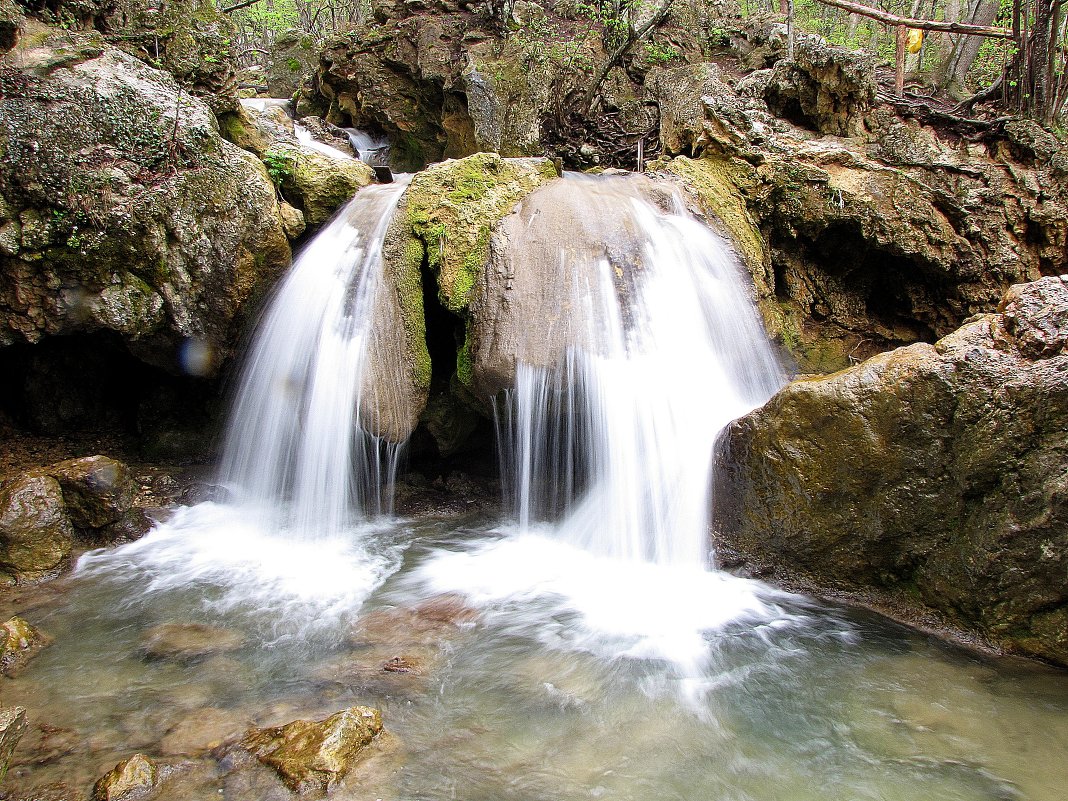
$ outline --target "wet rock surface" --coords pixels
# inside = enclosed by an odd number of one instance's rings
[[[718,539],[757,566],[810,577],[820,586],[883,588],[904,605],[935,610],[953,625],[973,630],[1004,648],[1068,665],[1068,516],[1068,351],[1068,284],[1056,277],[1036,282],[1015,286],[1005,294],[999,313],[979,317],[933,345],[919,344],[889,352],[839,374],[791,383],[763,407],[733,423],[726,432],[715,489],[715,527]]]
[[[111,771],[99,779],[93,788],[92,801],[127,801],[145,794],[159,783],[160,773],[158,766],[148,757],[142,754],[135,755],[121,762]]]
[[[34,656],[43,648],[48,646],[52,641],[50,637],[37,629],[21,617],[15,616],[0,625],[0,673],[7,676],[15,675]]]
[[[23,707],[0,707],[0,782],[5,777],[15,749],[27,728],[26,711]]]
[[[41,475],[28,475],[11,479],[0,484],[0,572],[10,580],[36,580],[54,576],[63,569],[74,545],[75,532],[67,512],[61,488],[56,479]]]
[[[357,706],[339,712],[322,721],[297,720],[280,727],[249,731],[240,745],[262,763],[274,769],[289,788],[306,795],[321,795],[345,777],[354,767],[364,749],[382,730],[382,716],[378,710],[369,707]]]
[[[0,117],[0,142],[6,157],[0,176],[0,225],[6,245],[0,253],[0,344],[35,343],[48,336],[96,331],[112,331],[143,361],[180,373],[188,369],[209,376],[229,354],[245,314],[289,261],[274,189],[260,161],[221,138],[213,114],[203,102],[181,91],[173,77],[109,46],[97,34],[44,30],[3,57],[6,81]],[[211,358],[183,362],[182,345],[194,340]]]

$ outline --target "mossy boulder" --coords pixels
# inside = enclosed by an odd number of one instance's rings
[[[240,745],[262,763],[274,769],[288,788],[303,795],[322,796],[355,767],[363,751],[382,730],[382,718],[379,710],[362,706],[356,706],[337,713],[322,721],[297,720],[283,726],[249,731]]]
[[[254,101],[247,101],[237,112],[226,115],[220,121],[224,133],[230,140],[259,157],[287,203],[302,213],[304,225],[312,229],[318,228],[360,189],[374,181],[374,170],[353,156],[340,150],[300,142],[296,135],[293,121],[282,107],[275,105],[257,106]],[[290,230],[301,229],[290,221]]]
[[[905,606],[925,608],[1008,649],[1068,665],[1068,471],[1068,286],[1061,278],[1048,278],[1009,289],[998,313],[980,316],[933,345],[917,344],[883,354],[829,377],[792,382],[762,407],[732,424],[725,435],[715,491],[715,527],[720,543],[740,552],[753,564],[803,575],[822,587],[881,590]]]
[[[181,92],[171,76],[105,45],[96,34],[44,33],[42,38],[25,38],[0,61],[5,83],[0,108],[0,149],[5,157],[0,172],[0,227],[7,235],[0,259],[0,345],[38,341],[44,336],[101,330],[117,331],[133,354],[157,366],[181,372],[181,346],[193,339],[216,354],[208,372],[232,352],[248,313],[288,263],[290,255],[273,187],[260,161],[221,138],[211,111],[199,100]]]
[[[319,43],[314,35],[301,30],[289,30],[277,37],[271,45],[265,78],[267,89],[267,94],[271,97],[290,97],[301,88],[306,78],[314,74],[319,64]]]
[[[59,482],[68,514],[74,526],[81,529],[98,529],[116,523],[122,519],[130,509],[135,495],[136,487],[125,464],[105,456],[98,455],[67,460],[51,465],[44,471]]]
[[[61,487],[55,479],[44,475],[28,475],[10,479],[0,484],[0,575],[11,581],[33,581],[53,576],[62,568],[69,557],[74,543],[74,529],[67,512]]]
[[[465,321],[489,255],[491,233],[495,225],[509,213],[519,201],[537,187],[557,177],[556,169],[547,159],[504,159],[495,154],[482,153],[462,159],[445,161],[415,175],[387,232],[384,249],[387,271],[398,295],[410,362],[417,366],[420,385],[429,389],[432,372],[426,341],[422,273],[428,269],[434,280],[440,305]],[[458,349],[451,400],[436,400],[435,418],[462,421],[470,428],[469,415],[459,410],[450,415],[443,406],[468,393],[471,379],[469,344],[465,341]],[[457,438],[441,429],[448,451],[460,446]],[[444,377],[453,370],[442,370]]]

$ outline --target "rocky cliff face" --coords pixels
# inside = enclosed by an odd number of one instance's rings
[[[47,336],[106,330],[119,334],[142,360],[167,368],[179,369],[182,343],[199,340],[223,357],[235,341],[233,326],[250,300],[257,299],[286,265],[290,255],[272,185],[260,161],[221,138],[214,117],[201,101],[182,93],[171,77],[90,36],[44,33],[44,41],[23,43],[2,58],[4,89],[0,119],[0,144],[5,156],[0,181],[0,344],[35,342]]]
[[[1068,665],[1068,283],[1059,278],[1046,278],[1008,290],[997,313],[980,316],[933,345],[919,344],[885,353],[845,372],[790,384],[763,407],[736,422],[726,431],[715,491],[715,526],[719,540],[755,564],[807,576],[821,586],[845,588],[880,587],[905,606],[927,608],[1012,650]]]

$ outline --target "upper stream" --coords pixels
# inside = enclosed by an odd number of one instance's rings
[[[119,760],[140,751],[178,767],[153,798],[283,799],[292,797],[264,767],[223,758],[219,746],[252,727],[320,718],[357,703],[381,708],[386,728],[368,759],[333,792],[332,798],[491,801],[583,798],[786,801],[815,799],[1062,800],[1068,783],[1068,675],[1028,663],[979,656],[871,614],[810,599],[713,569],[706,545],[713,443],[724,424],[767,400],[784,379],[746,293],[742,272],[721,240],[686,212],[679,197],[631,179],[560,180],[518,211],[529,235],[509,240],[524,258],[557,264],[545,316],[531,321],[529,348],[516,353],[516,386],[495,400],[508,517],[399,518],[389,502],[400,451],[360,424],[367,392],[388,398],[388,388],[369,386],[366,369],[385,229],[405,183],[365,189],[310,243],[276,293],[248,355],[220,468],[223,499],[179,509],[138,542],[84,554],[74,575],[3,601],[56,638],[19,677],[4,683],[4,702],[27,706],[37,727],[21,743],[5,786],[16,797],[52,798],[42,787],[63,784],[83,793]],[[183,658],[146,658],[146,642],[163,624],[194,622],[220,628],[216,641]],[[530,223],[547,196],[569,223],[548,233]]]

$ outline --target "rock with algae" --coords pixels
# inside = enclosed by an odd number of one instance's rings
[[[14,581],[32,581],[52,577],[61,570],[70,555],[74,542],[75,530],[68,515],[60,483],[50,476],[30,474],[12,478],[0,484],[0,575]]]
[[[0,673],[10,676],[16,673],[34,656],[43,648],[51,643],[51,638],[34,627],[21,617],[15,616],[0,625]]]
[[[0,345],[37,341],[47,336],[102,330],[115,332],[137,357],[179,372],[181,347],[187,339],[205,343],[220,357],[230,354],[250,308],[288,263],[290,254],[273,187],[260,160],[223,140],[208,106],[182,91],[171,76],[109,46],[97,33],[45,30],[24,38],[0,60],[4,83],[0,105],[0,199]]]
[[[241,742],[241,746],[261,762],[275,770],[287,786],[294,791],[309,795],[323,795],[351,771],[366,748],[382,730],[382,719],[379,710],[363,706],[356,706],[339,712],[322,721],[297,720],[282,726],[249,731]]]
[[[953,625],[969,629],[1010,650],[1068,665],[1068,285],[1064,279],[1050,277],[1009,289],[997,314],[980,315],[934,345],[918,344],[888,352],[840,373],[789,384],[764,406],[733,423],[726,432],[715,489],[715,528],[722,543],[741,552],[752,563],[802,575],[822,586],[879,589],[906,606],[936,611]]]

